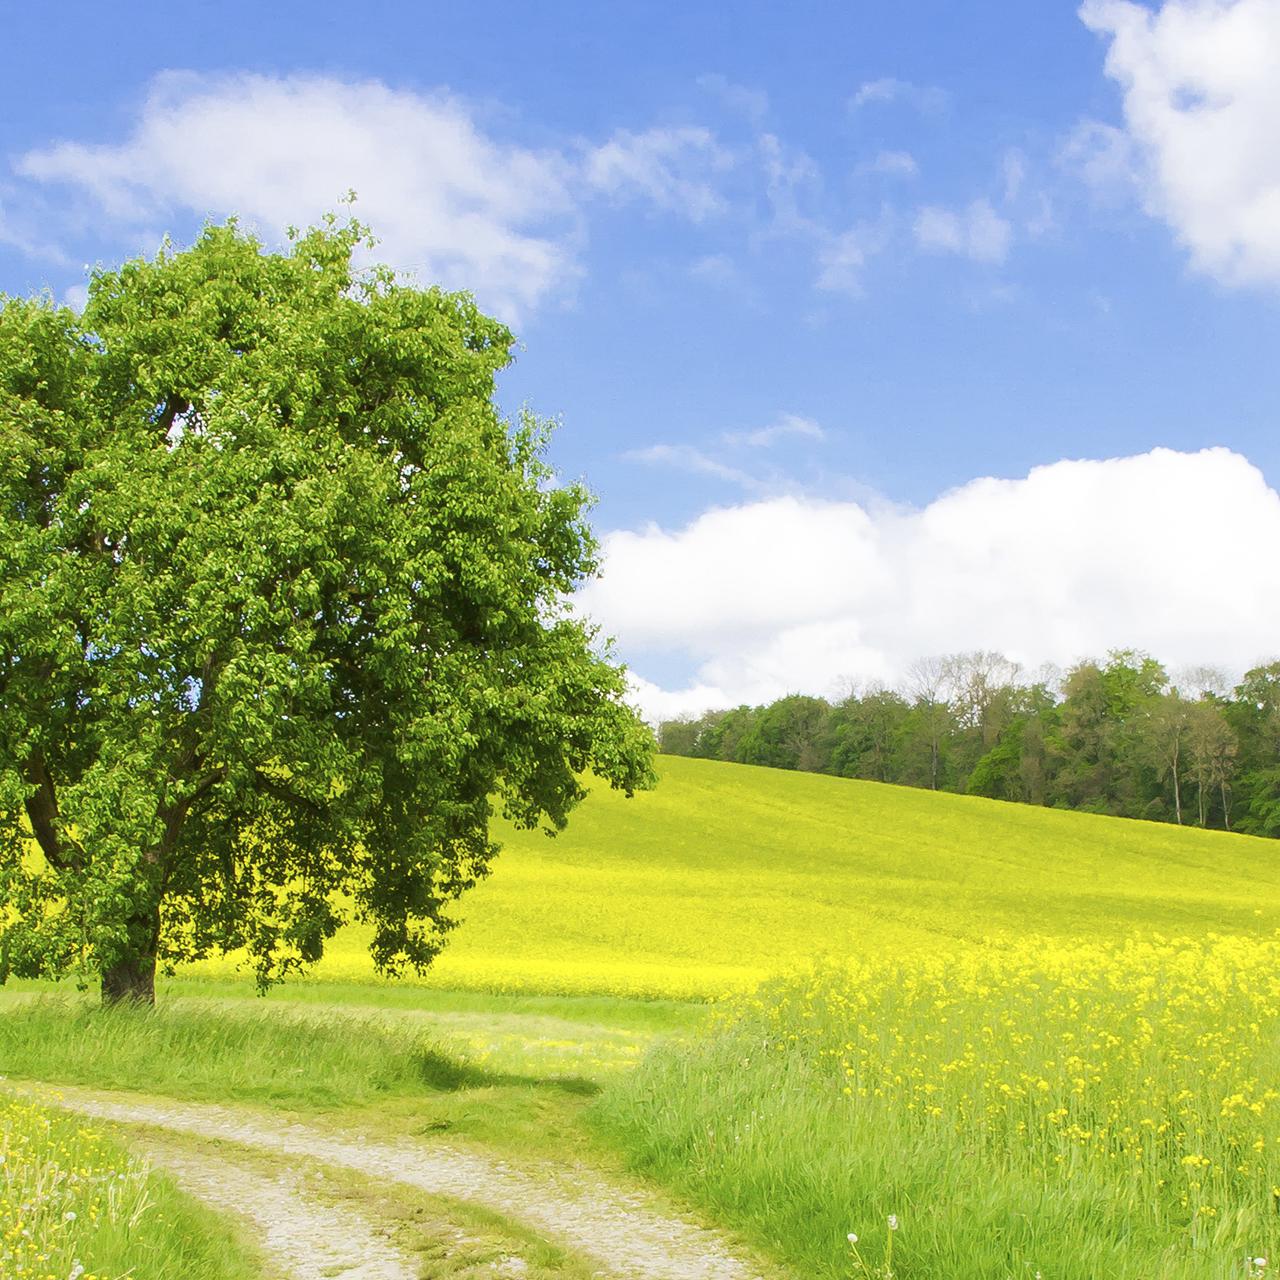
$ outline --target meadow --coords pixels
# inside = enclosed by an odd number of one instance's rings
[[[150,1280],[255,1280],[261,1274],[254,1254],[232,1232],[179,1192],[166,1178],[153,1174],[121,1146],[67,1117],[24,1100],[0,1098],[0,1275],[9,1280],[108,1280],[145,1275]]]
[[[1067,1280],[1204,1280],[1265,1274],[1280,1245],[1280,937],[1263,940],[1212,938],[1197,943],[1139,942],[1065,945],[1036,940],[949,956],[825,966],[769,983],[723,1016],[710,1036],[657,1050],[599,1104],[597,1116],[650,1174],[677,1185],[784,1249],[803,1274],[818,1277],[924,1276],[966,1280],[1039,1276]]]
[[[630,801],[599,788],[558,838],[511,832],[491,878],[466,899],[448,952],[424,981],[375,981],[357,927],[342,933],[316,975],[251,1002],[252,983],[228,960],[200,966],[165,983],[158,1014],[104,1013],[75,995],[50,999],[36,983],[9,987],[0,1019],[0,1070],[8,1075],[334,1114],[377,1130],[441,1133],[496,1149],[629,1167],[731,1226],[806,1280],[1154,1280],[1221,1280],[1272,1275],[1280,1241],[1280,883],[1272,841],[728,764],[663,757],[659,789]]]
[[[1034,935],[1103,940],[1138,931],[1197,937],[1211,931],[1252,933],[1280,928],[1280,862],[1271,841],[771,769],[662,756],[658,788],[629,799],[598,785],[559,836],[499,829],[503,849],[490,876],[464,898],[456,911],[462,923],[422,984],[444,990],[707,999],[749,989],[764,977],[817,956],[896,954]],[[313,977],[347,984],[374,980],[363,930],[353,924],[335,939]],[[194,966],[194,976],[233,976],[234,959]]]

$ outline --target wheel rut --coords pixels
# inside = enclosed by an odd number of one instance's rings
[[[776,1280],[776,1272],[761,1268],[719,1234],[665,1208],[645,1193],[613,1185],[593,1172],[542,1163],[516,1164],[482,1152],[417,1141],[375,1139],[361,1134],[327,1130],[272,1113],[220,1105],[148,1099],[131,1095],[59,1086],[38,1091],[37,1100],[100,1120],[151,1127],[208,1141],[231,1143],[272,1155],[309,1160],[415,1190],[471,1203],[508,1217],[587,1260],[608,1280]],[[378,1255],[365,1251],[350,1254],[350,1265],[384,1267],[380,1270],[352,1270],[335,1255],[327,1270],[284,1273],[299,1280],[322,1276],[330,1280],[394,1280],[417,1273],[403,1269],[410,1261],[383,1238]],[[208,1168],[173,1169],[164,1159],[156,1161],[213,1206],[241,1173],[230,1155],[221,1178]],[[311,1212],[295,1183],[291,1192],[285,1173],[260,1190],[280,1207],[272,1219]],[[368,1222],[346,1224],[328,1208],[334,1236],[349,1235],[361,1251],[374,1229]],[[273,1237],[264,1221],[225,1200],[220,1204],[255,1222],[267,1253],[273,1238],[287,1251],[291,1238],[287,1232]]]
[[[310,1193],[298,1171],[286,1170],[268,1173],[248,1168],[224,1149],[216,1153],[151,1142],[144,1137],[130,1140],[155,1166],[171,1176],[190,1195],[213,1208],[243,1221],[253,1233],[259,1249],[281,1280],[417,1280],[419,1270],[413,1257],[395,1247],[372,1221],[349,1207],[322,1201]]]

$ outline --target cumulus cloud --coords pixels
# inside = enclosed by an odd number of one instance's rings
[[[120,143],[95,145],[64,142],[25,154],[16,169],[29,179],[75,187],[113,221],[138,227],[165,221],[176,209],[217,216],[233,211],[273,232],[291,223],[306,225],[350,187],[358,193],[360,214],[381,236],[379,256],[426,279],[475,290],[482,300],[510,317],[530,307],[573,275],[575,266],[565,238],[575,212],[565,157],[497,142],[483,131],[464,102],[444,93],[425,95],[395,90],[375,81],[350,83],[323,76],[204,75],[169,73],[156,79],[130,136]]]
[[[1007,257],[1012,233],[1010,223],[996,211],[986,199],[977,199],[960,211],[938,206],[924,206],[918,211],[914,224],[914,233],[918,245],[926,251],[952,253],[982,262],[999,263]]]
[[[770,700],[789,691],[830,693],[851,680],[896,681],[915,656],[971,649],[999,650],[1031,670],[1049,661],[1061,665],[1122,645],[1147,649],[1174,667],[1203,661],[1242,669],[1280,647],[1280,560],[1241,554],[1241,548],[1280,546],[1280,497],[1245,458],[1220,447],[1189,455],[1164,449],[1125,459],[1056,462],[1015,480],[980,478],[915,511],[784,496],[711,510],[683,528],[612,532],[604,540],[604,577],[582,592],[581,607],[619,639],[637,674],[636,697],[651,715]],[[696,674],[689,688],[663,688],[645,681],[645,655],[683,658]]]
[[[619,131],[599,146],[585,142],[539,150],[500,140],[485,128],[471,104],[445,91],[424,94],[394,89],[376,81],[350,82],[327,76],[167,73],[155,79],[130,134],[121,142],[89,145],[65,140],[18,157],[14,171],[32,187],[69,189],[106,224],[136,232],[167,224],[176,212],[217,217],[236,212],[270,236],[288,225],[307,225],[351,188],[358,194],[358,213],[380,236],[378,256],[419,279],[472,290],[486,307],[515,322],[549,297],[566,291],[578,274],[586,207],[592,199],[641,201],[698,221],[723,208],[714,181],[733,161],[708,130],[696,127]],[[0,238],[17,239],[14,231],[0,222]]]
[[[1105,71],[1123,91],[1124,131],[1087,121],[1071,143],[1092,171],[1114,182],[1118,166],[1127,163],[1150,212],[1168,223],[1198,269],[1228,284],[1280,283],[1280,151],[1275,142],[1280,105],[1280,4],[1275,0],[1168,0],[1156,10],[1124,0],[1086,0],[1078,12],[1086,25],[1110,40]],[[1088,156],[1091,137],[1097,154]]]

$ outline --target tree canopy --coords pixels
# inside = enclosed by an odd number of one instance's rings
[[[651,783],[651,735],[624,703],[624,674],[592,627],[571,614],[568,595],[598,568],[583,487],[557,484],[544,457],[547,428],[529,415],[512,425],[494,407],[495,375],[510,361],[513,336],[464,295],[402,285],[388,269],[352,265],[364,230],[332,219],[272,253],[232,223],[209,227],[192,247],[94,273],[82,316],[43,299],[0,299],[0,957],[5,975],[102,977],[104,996],[153,998],[154,968],[243,947],[263,985],[319,958],[325,942],[349,915],[371,924],[373,959],[385,973],[430,963],[451,924],[446,907],[485,873],[496,850],[488,829],[495,805],[520,826],[563,826],[589,772],[626,791]]]
[[[791,695],[763,707],[744,706],[660,725],[661,748],[666,753],[812,771],[1122,816],[1223,828],[1280,838],[1280,662],[1254,668],[1233,690],[1223,673],[1200,667],[1170,677],[1162,665],[1144,652],[1115,650],[1103,661],[1082,661],[1057,678],[1025,679],[1015,664],[995,653],[971,652],[921,660],[911,665],[901,692],[875,686],[833,702]]]

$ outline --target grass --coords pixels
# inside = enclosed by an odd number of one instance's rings
[[[891,1276],[982,1280],[1042,1276],[1060,1280],[1221,1280],[1265,1274],[1280,1245],[1280,936],[1253,940],[1218,938],[1196,944],[1096,943],[1068,947],[1041,940],[945,958],[821,967],[767,985],[700,1041],[664,1046],[597,1103],[596,1118],[644,1171],[681,1189],[816,1280]]]
[[[141,1092],[202,1101],[233,1102],[315,1113],[340,1126],[390,1134],[443,1134],[515,1155],[532,1154],[560,1160],[584,1157],[617,1168],[620,1162],[582,1122],[583,1111],[605,1083],[631,1068],[660,1026],[691,1028],[706,1016],[706,1008],[648,1004],[619,1012],[619,1027],[550,1016],[545,1000],[532,1001],[534,1012],[517,1012],[524,1001],[470,994],[440,1001],[443,1010],[422,1009],[437,993],[417,991],[414,1006],[349,1006],[328,1002],[177,996],[165,991],[158,1009],[101,1008],[94,997],[9,992],[0,1006],[0,1073],[11,1078]],[[465,1016],[470,1020],[463,1034],[442,1038],[437,1018]],[[594,1002],[595,1017],[622,1002]]]
[[[258,1280],[263,1274],[253,1254],[217,1219],[193,1203],[165,1178],[152,1174],[122,1148],[66,1118],[24,1101],[0,1098],[0,1274],[7,1280],[117,1280],[121,1277],[145,1276],[149,1280]]]
[[[842,779],[662,756],[658,789],[629,799],[597,787],[558,838],[507,830],[493,874],[458,905],[463,924],[424,982],[444,990],[704,999],[747,989],[768,975],[821,953],[840,956],[953,948],[986,937],[1114,938],[1136,930],[1179,936],[1280,929],[1280,860],[1271,841]],[[334,940],[315,977],[345,984],[373,981],[364,931],[352,925]],[[196,967],[203,978],[232,976],[235,962],[223,959]]]

